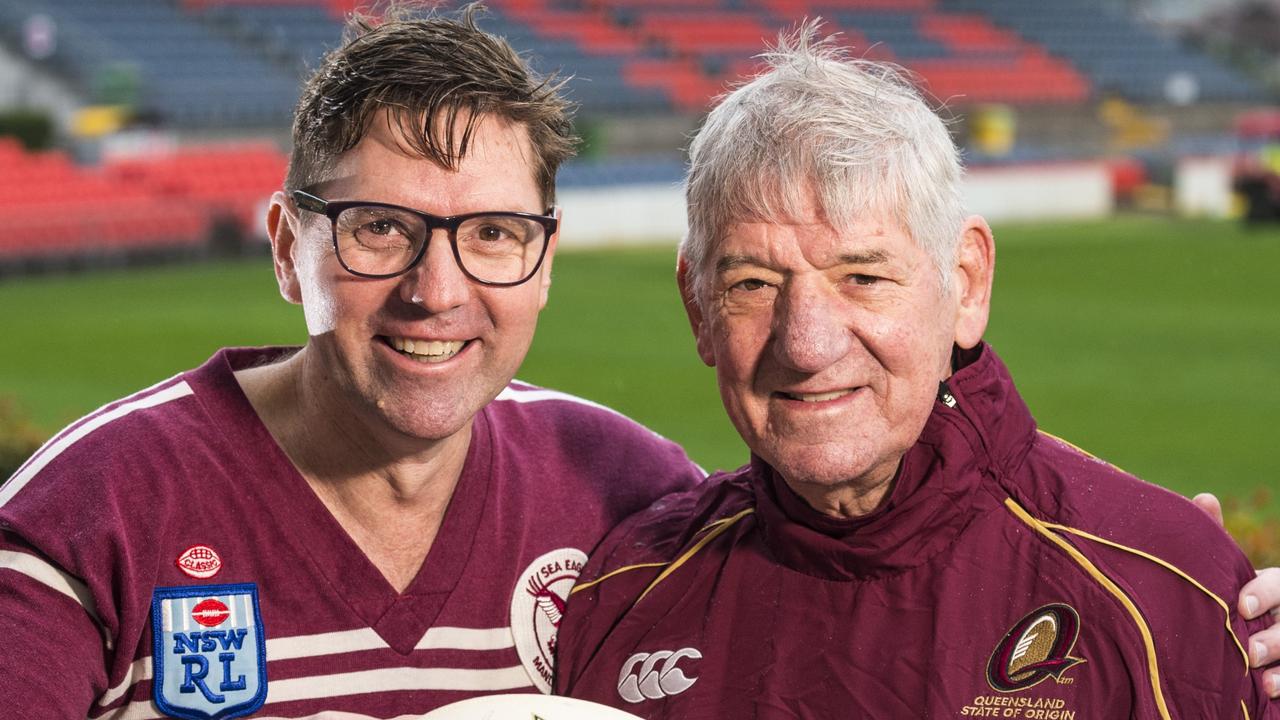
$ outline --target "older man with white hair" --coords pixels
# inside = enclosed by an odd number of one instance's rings
[[[692,143],[688,190],[690,232],[680,251],[678,279],[701,359],[715,368],[725,408],[753,453],[749,465],[659,503],[624,523],[597,550],[573,592],[559,638],[556,690],[653,718],[1017,717],[1022,718],[1255,718],[1280,716],[1268,703],[1263,672],[1252,668],[1244,643],[1271,620],[1245,620],[1230,603],[1255,572],[1227,535],[1190,503],[1038,430],[1002,362],[984,341],[996,252],[987,223],[962,211],[958,154],[943,123],[899,72],[883,64],[849,58],[808,27],[767,55],[768,70],[721,101]]]

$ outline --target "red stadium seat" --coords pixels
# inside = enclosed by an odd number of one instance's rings
[[[770,40],[777,36],[776,28],[767,26],[754,16],[738,13],[722,12],[691,15],[687,14],[662,12],[651,12],[644,15],[638,25],[639,32],[646,37],[663,41],[675,50],[695,55],[727,51],[750,53],[758,51]]]
[[[998,28],[979,15],[959,14],[925,13],[919,18],[918,27],[921,36],[940,42],[958,52],[993,52],[1014,53],[1023,48],[1024,44],[1015,34]]]
[[[113,161],[99,167],[78,167],[62,152],[28,153],[10,139],[0,138],[0,208],[4,209],[7,227],[0,244],[0,256],[9,258],[58,255],[140,247],[197,245],[204,242],[213,215],[230,213],[250,228],[261,202],[282,184],[286,163],[285,156],[269,143],[245,142],[189,148],[167,155]]]

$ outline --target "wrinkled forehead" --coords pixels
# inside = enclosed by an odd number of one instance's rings
[[[879,190],[869,185],[860,186],[853,178],[822,178],[812,171],[786,172],[787,168],[777,168],[775,172],[743,173],[725,188],[716,218],[708,218],[716,230],[707,254],[714,256],[737,229],[747,225],[766,224],[779,226],[825,228],[833,241],[890,233],[911,237],[902,209],[893,203],[893,194],[882,192],[887,183],[879,183]]]

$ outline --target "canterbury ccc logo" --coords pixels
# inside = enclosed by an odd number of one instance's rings
[[[1077,640],[1080,624],[1078,615],[1074,609],[1064,604],[1051,604],[1039,608],[1018,621],[995,648],[987,667],[987,677],[992,689],[1003,692],[1011,692],[1031,687],[1051,676],[1062,682],[1062,672],[1085,660],[1069,656]]]
[[[694,648],[685,648],[677,651],[659,651],[651,653],[636,653],[629,657],[622,667],[618,683],[618,694],[629,703],[640,703],[647,699],[656,700],[681,693],[693,685],[698,679],[686,676],[678,666],[683,659],[701,660],[702,654]]]

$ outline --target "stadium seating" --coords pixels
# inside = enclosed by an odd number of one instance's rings
[[[1214,101],[1256,101],[1262,98],[1260,91],[1250,83],[1204,56],[1185,50],[1172,39],[1162,36],[1095,0],[1057,0],[1051,3],[1033,3],[1022,0],[947,0],[945,8],[959,12],[979,13],[1026,39],[1039,44],[1048,52],[1067,61],[1090,78],[1096,95],[1119,95],[1129,101],[1166,101],[1166,86],[1174,73],[1191,78],[1198,90],[1196,99]]]
[[[1259,97],[1256,89],[1225,69],[1126,18],[1112,15],[1096,0],[1035,3],[1022,0],[544,0],[492,0],[487,26],[530,55],[538,68],[573,76],[567,89],[586,114],[701,112],[732,78],[751,68],[750,57],[779,32],[804,17],[820,16],[861,55],[895,60],[917,72],[932,94],[949,102],[1067,103],[1114,93],[1137,101],[1163,99],[1171,71],[1184,74],[1206,99],[1243,100]],[[340,20],[357,0],[41,0],[58,23],[63,40],[57,60],[90,91],[106,83],[110,71],[136,74],[139,100],[171,125],[208,127],[285,126],[301,75],[340,40]],[[0,24],[16,24],[18,0],[0,0]]]
[[[297,71],[276,66],[259,53],[247,52],[239,44],[218,34],[213,27],[165,0],[42,0],[41,10],[53,18],[58,29],[58,51],[51,60],[78,83],[89,99],[132,100],[150,116],[170,126],[257,127],[287,123],[297,90]],[[3,1],[0,5],[0,22],[18,25],[25,12],[23,5]]]
[[[952,107],[978,103],[1050,106],[1049,111],[1115,96],[1137,103],[1166,100],[1172,74],[1202,100],[1239,102],[1261,99],[1260,91],[1239,76],[1095,0],[811,0],[490,0],[484,27],[507,38],[541,70],[567,77],[566,94],[581,106],[579,118],[679,115],[682,123],[701,113],[732,81],[752,72],[765,43],[804,17],[820,17],[859,56],[896,61],[910,69],[934,98]],[[87,101],[133,102],[163,127],[206,134],[209,129],[278,134],[288,126],[301,78],[340,40],[342,19],[363,0],[0,0],[0,41],[16,44],[17,30],[35,6],[58,23],[58,49],[48,64],[75,82]],[[28,153],[0,139],[0,201],[12,230],[0,238],[0,256],[85,252],[95,240],[112,247],[202,244],[215,217],[249,228],[259,223],[256,207],[281,182],[285,157],[271,144],[251,143],[185,148],[170,156],[113,161],[97,167],[81,167],[63,153]],[[563,185],[677,181],[680,169],[674,149],[662,158],[627,158],[568,165],[561,176]],[[1035,158],[1040,148],[1019,146],[1009,157]]]
[[[253,143],[207,146],[183,150],[175,154],[111,162],[91,167],[80,167],[59,151],[29,153],[11,138],[0,138],[0,210],[5,216],[5,231],[0,234],[0,260],[63,257],[90,254],[109,254],[149,248],[200,247],[207,241],[214,222],[230,219],[246,230],[261,220],[257,216],[260,203],[282,182],[285,161],[283,155],[271,145]]]

